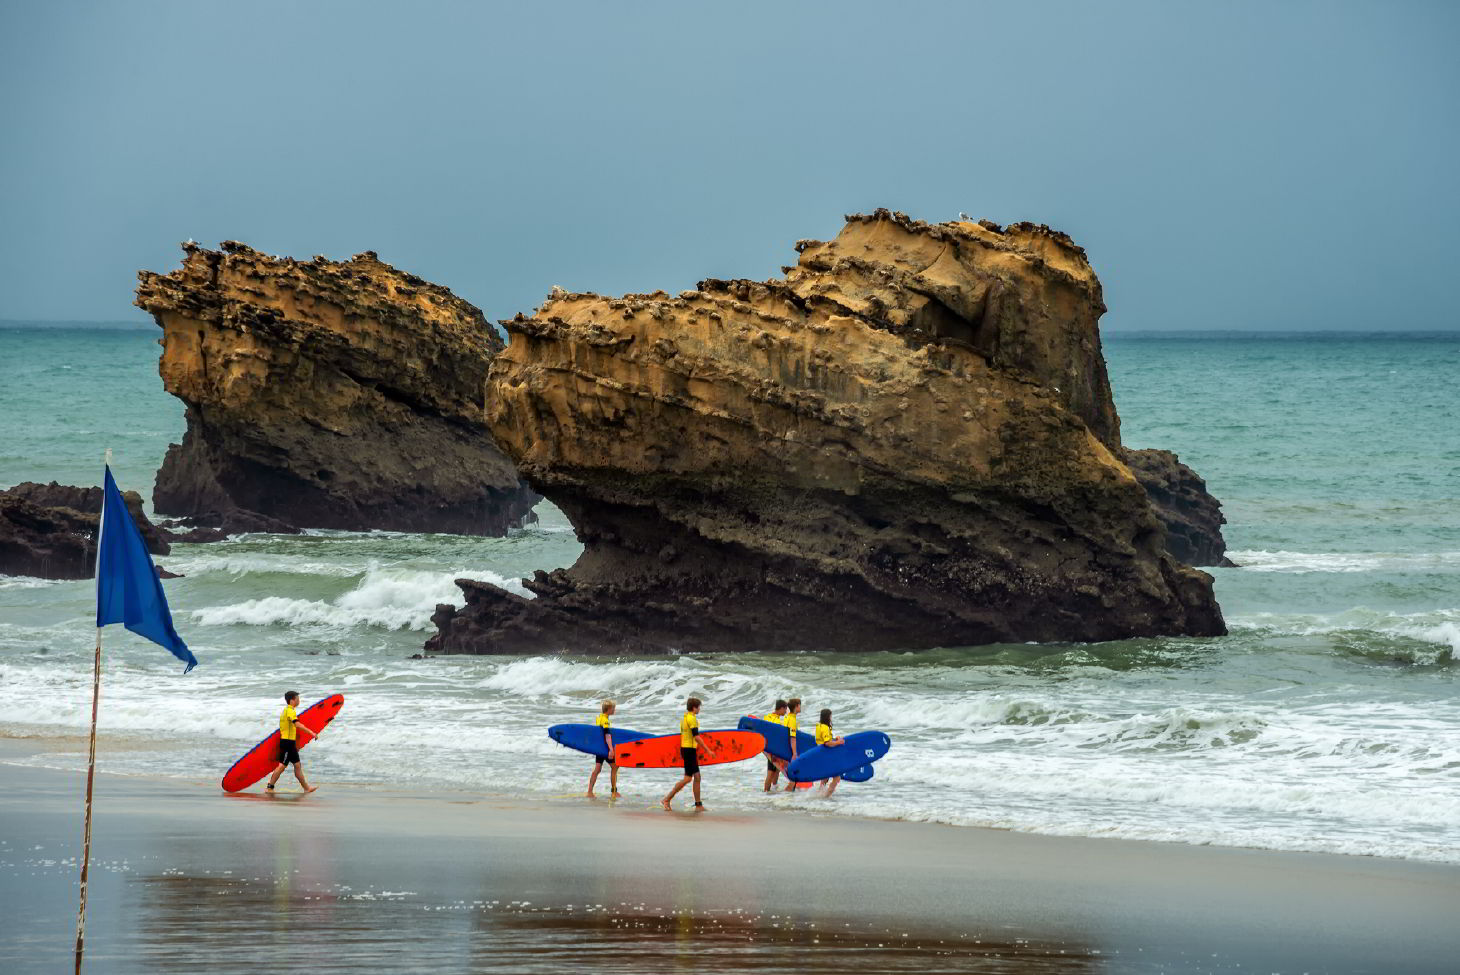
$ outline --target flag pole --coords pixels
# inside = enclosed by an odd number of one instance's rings
[[[79,904],[75,948],[75,974],[80,975],[83,961],[85,920],[88,888],[89,860],[92,830],[93,793],[101,672],[102,629],[99,625],[96,630],[94,658],[93,691],[85,801],[83,853],[81,864]],[[99,583],[99,565],[106,504],[103,497],[102,509],[99,514],[96,547],[97,578]],[[112,451],[108,447],[104,457],[104,470],[109,469]]]
[[[75,950],[75,972],[80,975],[84,948],[84,934],[88,887],[89,859],[92,829],[93,788],[95,766],[96,738],[101,672],[101,628],[98,627],[95,641],[93,693],[85,803],[83,852],[80,877],[80,891]]]

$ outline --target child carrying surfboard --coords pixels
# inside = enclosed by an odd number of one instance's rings
[[[607,757],[595,756],[595,764],[588,783],[586,798],[595,798],[595,785],[605,761],[609,764],[611,771],[611,798],[619,798],[620,794],[617,788],[618,766],[613,757],[614,747],[611,730],[611,719],[616,711],[616,703],[612,700],[604,700],[601,705],[601,712],[597,717],[595,723],[602,732]]]
[[[797,737],[799,729],[798,718],[802,705],[801,698],[791,698],[787,703],[787,711],[781,723],[787,727],[788,731],[790,752],[792,762],[798,757],[798,746]],[[786,791],[794,791],[797,787],[797,782],[791,781],[788,776]]]
[[[698,758],[698,748],[703,747],[709,757],[714,757],[715,751],[707,742],[700,739],[698,714],[703,702],[698,698],[690,696],[686,703],[686,712],[680,723],[680,748],[684,766],[684,776],[661,801],[663,808],[670,811],[673,798],[688,784],[693,783],[692,791],[695,809],[705,809],[701,796],[701,777]]]
[[[768,751],[764,753],[767,760],[767,769],[763,791],[768,793],[773,791],[779,777],[781,769],[785,764],[783,760],[777,758]],[[777,699],[774,704],[773,711],[764,715],[764,720],[784,725],[788,705],[785,699]]]
[[[298,691],[289,691],[284,694],[285,708],[281,711],[279,720],[280,732],[280,745],[278,763],[266,786],[266,791],[272,792],[286,766],[292,763],[295,775],[305,793],[312,793],[317,788],[310,785],[304,776],[298,748],[299,733],[314,734],[298,722],[297,706],[300,699]]]
[[[822,709],[820,713],[820,720],[815,729],[815,740],[818,747],[839,747],[845,743],[843,738],[835,736],[832,730],[832,709]],[[835,776],[823,783],[825,797],[830,797],[841,780],[841,776]]]

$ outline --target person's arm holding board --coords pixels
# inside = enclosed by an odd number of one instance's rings
[[[690,733],[695,742],[696,748],[703,750],[708,756],[713,757],[715,753],[714,748],[709,744],[708,740],[701,737],[697,719],[697,715],[692,726]]]

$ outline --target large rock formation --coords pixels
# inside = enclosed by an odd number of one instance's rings
[[[487,409],[492,433],[530,481],[570,517],[585,548],[574,566],[524,580],[535,600],[464,579],[465,607],[439,606],[428,651],[443,652],[880,649],[1013,641],[1091,641],[1164,634],[1216,635],[1225,631],[1208,576],[1167,555],[1164,528],[1120,451],[1119,428],[1100,349],[1101,287],[1079,246],[1043,225],[928,224],[880,211],[851,218],[833,242],[801,241],[799,262],[778,282],[705,281],[694,291],[613,298],[556,292],[535,315],[505,322],[512,343],[493,363]]]
[[[481,416],[486,369],[503,342],[478,309],[443,288],[397,270],[368,252],[338,264],[317,256],[311,263],[264,255],[234,241],[213,252],[188,242],[182,268],[167,275],[140,272],[136,304],[151,313],[163,329],[161,373],[166,389],[185,402],[187,426],[182,445],[172,445],[158,474],[153,500],[157,511],[207,524],[245,526],[276,523],[305,527],[500,534],[523,519],[537,500],[493,443]]]
[[[30,576],[54,579],[82,579],[94,576],[96,555],[95,538],[104,493],[100,487],[83,488],[50,483],[24,482],[0,493],[0,574]],[[167,537],[148,520],[142,508],[142,498],[137,492],[129,491],[122,495],[150,553],[168,555],[170,547]]]

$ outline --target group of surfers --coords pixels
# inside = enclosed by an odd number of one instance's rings
[[[713,758],[715,751],[710,742],[701,736],[698,715],[703,703],[698,697],[689,697],[679,726],[680,748],[684,769],[683,776],[660,801],[665,810],[672,809],[672,801],[687,785],[691,785],[695,809],[705,809],[701,795],[700,751]],[[266,785],[266,791],[272,794],[278,780],[288,766],[293,765],[293,773],[306,793],[317,790],[305,779],[299,753],[299,736],[315,734],[298,722],[299,693],[294,690],[284,694],[285,706],[279,716],[280,746],[277,763]],[[607,757],[597,756],[588,784],[586,796],[594,799],[597,780],[605,762],[611,767],[611,796],[617,798],[620,794],[617,787],[618,767],[613,758],[612,718],[616,712],[616,702],[604,700],[595,723],[602,730]],[[772,711],[764,715],[764,720],[787,727],[792,761],[797,757],[799,722],[802,704],[799,698],[775,701]],[[832,732],[832,709],[821,709],[814,736],[816,746],[840,747],[845,741]],[[790,761],[765,752],[767,768],[763,789],[768,793],[775,791]],[[832,796],[841,777],[833,777],[818,784],[824,796]],[[794,790],[798,784],[787,775],[786,791]]]
[[[710,742],[701,736],[698,715],[703,703],[698,697],[689,697],[679,726],[680,748],[684,769],[683,776],[660,801],[663,808],[670,811],[674,799],[687,785],[691,785],[695,809],[703,809],[699,755],[701,750],[711,758],[716,753]],[[596,756],[585,796],[595,799],[595,787],[604,763],[610,765],[611,797],[620,796],[617,786],[618,767],[613,758],[615,747],[611,737],[612,718],[616,712],[616,702],[604,700],[595,722],[603,733],[607,756]],[[764,715],[764,720],[787,727],[792,761],[798,756],[799,715],[802,709],[802,699],[776,700],[772,711]],[[832,732],[832,709],[822,709],[815,730],[814,738],[817,746],[838,747],[845,741]],[[790,761],[765,752],[767,768],[763,792],[774,792]],[[823,797],[834,793],[841,777],[834,777],[820,782]],[[798,785],[787,776],[786,791],[794,790]]]

